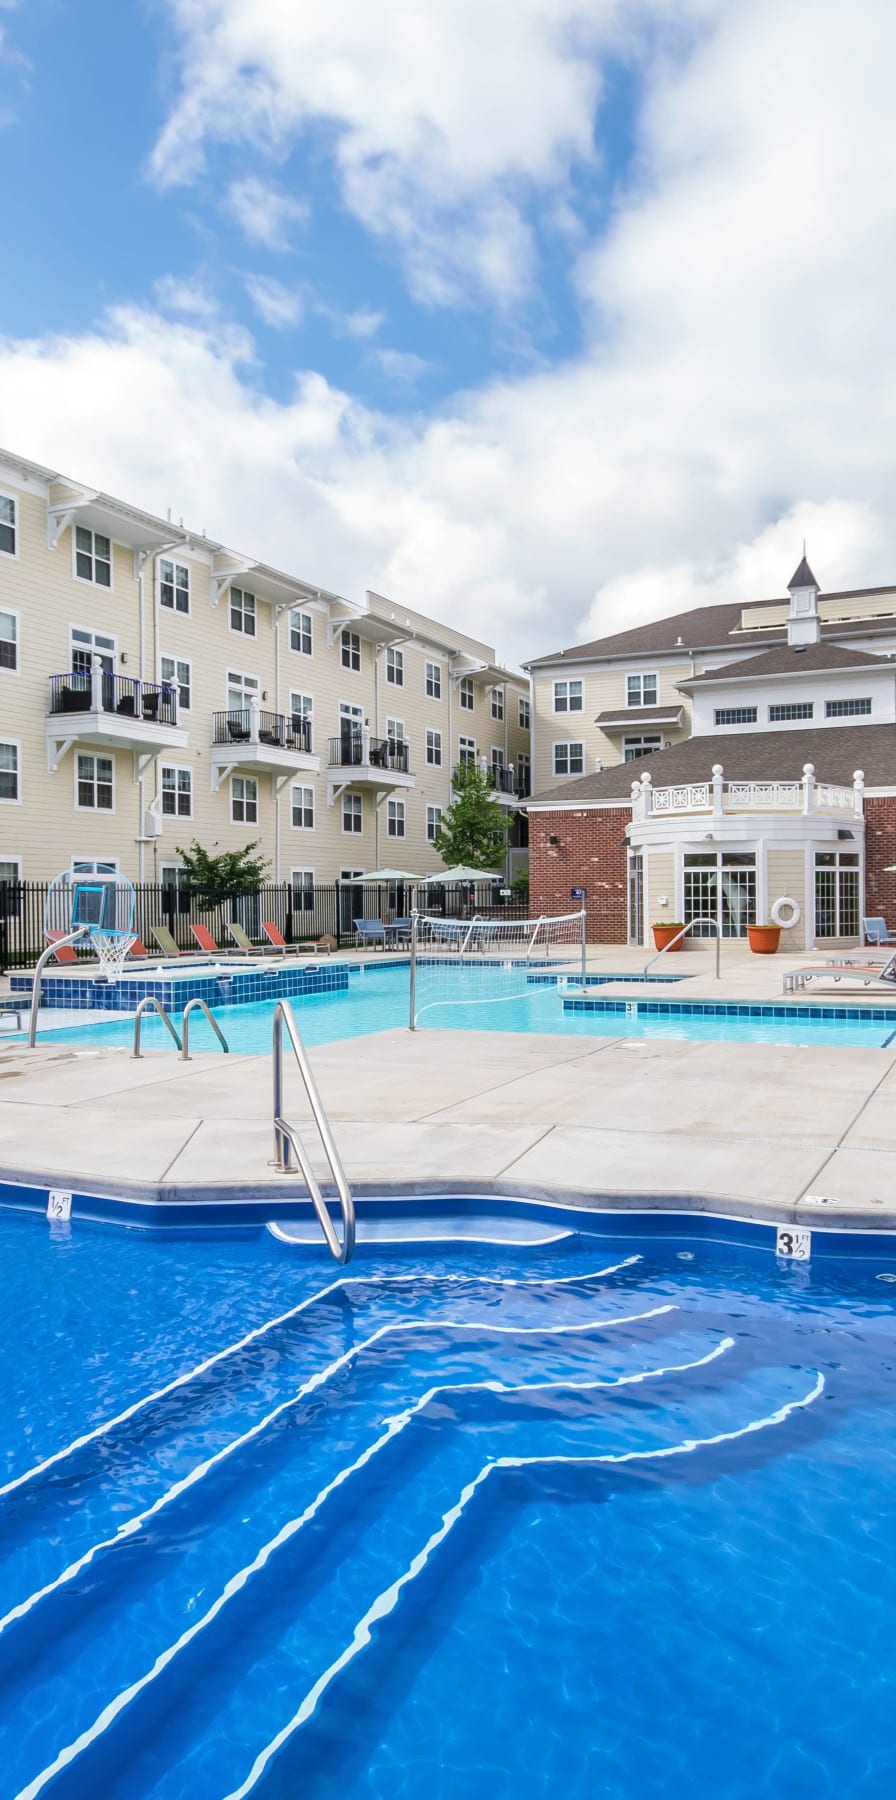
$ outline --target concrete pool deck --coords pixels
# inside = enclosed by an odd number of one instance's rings
[[[406,1191],[416,1183],[431,1190],[514,1194],[578,1204],[659,1202],[782,1222],[896,1229],[896,1045],[882,1049],[572,1037],[426,1030],[395,1030],[314,1048],[310,1055],[350,1181],[362,1192]],[[125,1050],[43,1044],[33,1051],[0,1038],[0,1181],[162,1199],[285,1198],[300,1191],[294,1180],[271,1171],[271,1065],[267,1057],[197,1053],[185,1064],[171,1050],[152,1050],[134,1062]],[[714,980],[711,953],[677,957],[675,971],[694,980],[655,987],[650,995],[780,1000],[782,973],[803,958],[757,958],[723,952],[723,979]],[[644,952],[590,951],[589,970],[641,971]],[[311,1119],[296,1072],[287,1059],[287,1116],[301,1125]],[[850,1006],[881,995],[861,989],[833,997]]]

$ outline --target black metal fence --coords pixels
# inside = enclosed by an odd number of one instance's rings
[[[156,884],[136,885],[133,929],[152,955],[157,949],[152,926],[167,928],[183,951],[197,948],[189,927],[203,924],[223,950],[234,947],[227,928],[230,921],[240,924],[254,942],[265,943],[262,923],[273,922],[289,944],[330,936],[338,948],[354,945],[356,919],[391,921],[409,916],[413,909],[443,917],[464,919],[472,916],[527,919],[528,906],[516,904],[495,882],[461,883],[367,883],[362,880],[327,885],[267,884],[254,891],[216,903],[185,888]],[[44,923],[49,884],[0,880],[0,970],[32,966],[45,946]],[[130,908],[130,891],[121,887],[107,913],[120,923]],[[79,953],[90,956],[89,946]]]

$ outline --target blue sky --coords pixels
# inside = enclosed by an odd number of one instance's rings
[[[370,586],[485,634],[506,656],[532,654],[682,606],[781,591],[805,534],[823,587],[893,579],[891,306],[896,238],[890,176],[896,146],[887,73],[896,50],[896,20],[885,0],[862,0],[862,31],[846,31],[841,0],[800,0],[424,0],[329,0],[154,0],[115,7],[92,0],[0,0],[0,164],[4,171],[4,274],[0,289],[0,443],[161,511],[165,506],[254,553],[358,598]]]

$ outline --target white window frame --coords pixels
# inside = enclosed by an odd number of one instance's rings
[[[553,774],[561,779],[570,776],[578,777],[584,774],[584,742],[580,740],[563,740],[554,741],[552,748],[552,766]],[[581,767],[574,770],[569,766],[573,751],[579,751],[581,762]],[[563,769],[558,767],[558,751],[566,753],[567,768]]]
[[[308,719],[310,726],[309,754],[311,752],[314,741],[314,695],[302,693],[297,690],[290,690],[289,698],[290,706],[290,720],[297,718]]]
[[[193,792],[192,779],[193,771],[190,765],[164,763],[160,765],[159,780],[159,802],[160,816],[164,819],[193,819]],[[184,813],[177,804],[173,811],[165,809],[164,802],[165,794],[164,779],[165,773],[172,774],[176,777],[173,791],[176,803],[181,798],[180,778],[183,774],[188,777],[187,793],[189,801],[189,809]]]
[[[825,718],[870,717],[873,709],[873,696],[843,696],[825,700]]]
[[[528,731],[531,729],[531,703],[529,698],[522,696],[518,696],[518,724],[520,729]]]
[[[347,627],[343,627],[340,638],[340,655],[342,668],[355,673],[361,673],[362,667],[361,635]]]
[[[403,800],[390,797],[387,801],[387,837],[394,839],[405,839],[407,831],[406,806]]]
[[[555,714],[565,714],[584,711],[584,682],[581,677],[556,679],[553,684],[553,710]],[[571,691],[574,687],[577,691],[574,695]]]
[[[231,633],[245,639],[257,640],[258,610],[258,598],[254,592],[243,588],[235,583],[230,583],[228,595],[228,628]],[[237,611],[243,623],[238,625],[234,624],[234,611]],[[253,622],[251,631],[245,630],[245,622],[248,618]],[[246,609],[245,601],[251,601],[251,610]],[[239,595],[239,601],[235,604],[234,595]]]
[[[647,732],[624,735],[622,742],[623,762],[631,763],[640,760],[646,756],[657,754],[662,750],[663,741],[661,733]],[[634,755],[628,752],[634,750]],[[645,749],[645,740],[648,745]]]
[[[342,794],[342,830],[344,834],[354,836],[363,835],[364,821],[363,795],[347,791]],[[350,825],[346,823],[347,816],[353,821]],[[357,818],[358,824],[353,823]]]
[[[531,753],[522,752],[517,755],[516,760],[517,792],[522,797],[526,797],[531,791]]]
[[[0,883],[7,881],[15,883],[22,881],[23,859],[18,855],[9,856],[4,853],[0,858],[0,869],[4,863],[15,867],[15,873],[10,875],[4,875],[0,872]]]
[[[22,775],[22,747],[21,740],[11,738],[3,736],[0,740],[0,748],[11,749],[15,752],[15,768],[16,794],[12,797],[0,795],[0,804],[7,805],[21,805],[23,784]]]
[[[400,687],[404,687],[404,655],[402,649],[389,645],[386,650],[386,680],[389,685]]]
[[[626,688],[626,707],[636,708],[659,705],[659,674],[655,671],[635,671],[626,674],[625,680]],[[654,697],[649,699],[644,698],[644,688],[646,683],[652,683],[654,688]],[[630,684],[638,683],[638,698],[632,698],[630,690]]]
[[[189,617],[191,612],[192,590],[191,567],[186,563],[181,563],[169,556],[159,556],[157,560],[159,603],[162,608],[173,616]],[[178,594],[183,585],[178,580],[178,575],[182,571],[186,576],[186,607],[182,607],[177,604]],[[164,585],[171,585],[173,597],[172,604],[168,606],[163,596]],[[166,584],[162,571],[167,565],[172,571],[172,581]]]
[[[7,500],[12,504],[13,510],[12,528],[14,536],[14,546],[11,551],[0,548],[0,554],[13,560],[19,560],[20,527],[19,512],[19,497],[10,491],[0,488],[0,500]],[[2,524],[9,526],[9,521],[3,520]]]
[[[475,709],[475,687],[471,676],[464,676],[458,684],[459,709],[473,712]]]
[[[425,752],[427,764],[433,767],[441,767],[443,763],[443,738],[441,730],[436,728],[427,728],[425,733],[426,741]]]
[[[21,620],[19,611],[3,603],[0,607],[0,614],[12,619],[14,628],[14,635],[12,641],[15,648],[15,663],[13,667],[8,667],[0,663],[0,676],[18,676],[21,672],[21,659],[20,655],[21,643]],[[0,640],[7,643],[10,640]]]
[[[192,710],[192,700],[193,686],[191,661],[185,658],[174,656],[166,652],[160,652],[160,680],[177,691],[179,710],[187,712]],[[187,692],[190,698],[184,702],[181,678],[178,672],[179,666],[187,671]],[[168,677],[164,672],[164,664],[167,662],[174,664],[174,672]]]
[[[814,700],[803,702],[782,702],[769,704],[767,716],[770,724],[814,721]]]
[[[238,670],[228,669],[226,676],[226,711],[249,710],[252,696],[260,701],[261,691],[260,678],[255,675],[246,674]],[[242,698],[235,704],[231,696],[238,691]]]
[[[505,753],[503,747],[492,745],[490,748],[490,765],[493,770],[497,768],[505,769]]]
[[[99,588],[104,592],[114,592],[114,546],[112,538],[106,532],[98,533],[93,528],[78,524],[77,517],[71,528],[72,550],[72,571],[74,579]],[[109,543],[109,584],[95,581],[95,573],[97,560],[95,547],[97,535]],[[90,561],[93,573],[89,576],[80,574],[77,565],[77,557],[79,553],[77,545],[77,536],[79,531],[89,532],[91,539]],[[85,551],[81,550],[80,555],[87,555]],[[105,558],[99,559],[105,563]]]
[[[76,747],[73,761],[74,777],[74,798],[75,810],[101,813],[105,816],[113,816],[116,810],[115,769],[115,758],[111,751],[91,750],[80,749]],[[79,765],[81,760],[86,758],[92,760],[94,764],[93,787],[95,795],[99,785],[96,769],[97,760],[101,759],[111,764],[111,784],[112,802],[110,808],[82,805],[79,796]]]
[[[426,660],[424,667],[424,685],[426,697],[436,701],[441,701],[442,695],[442,678],[443,672],[441,663]]]
[[[443,817],[443,809],[440,805],[434,803],[426,805],[425,822],[425,834],[427,843],[434,843]]]
[[[478,759],[477,739],[461,734],[458,739],[458,765],[462,764],[476,766]]]
[[[80,625],[70,625],[69,632],[70,654],[70,671],[75,672],[75,652],[89,656],[90,660],[88,667],[92,668],[92,660],[95,655],[108,657],[111,665],[108,673],[114,674],[118,662],[117,637],[104,632],[96,632],[91,628]],[[89,645],[74,642],[74,635],[76,631],[91,640]],[[102,639],[103,647],[98,644],[97,639]]]
[[[293,608],[289,616],[289,647],[292,653],[308,656],[313,656],[314,635],[313,626],[313,613],[299,608]],[[308,649],[305,648],[303,640],[306,634],[309,640]],[[293,642],[294,631],[299,638],[299,644]]]
[[[290,821],[292,830],[314,830],[316,821],[315,806],[315,791],[313,785],[296,783],[291,785],[290,798]],[[303,816],[299,822],[296,821],[296,802],[295,797],[297,793],[303,795],[298,808]],[[311,815],[310,824],[306,821],[304,814],[309,811]],[[306,797],[310,794],[310,808],[306,803]]]
[[[490,703],[490,714],[493,721],[503,723],[505,714],[505,699],[503,687],[495,687],[491,689]]]
[[[714,708],[713,715],[714,728],[721,729],[734,729],[745,726],[758,724],[758,705],[731,706]]]
[[[292,899],[292,911],[301,913],[314,912],[314,892],[316,884],[315,870],[305,867],[303,868],[290,868],[290,888]],[[297,906],[294,899],[298,891],[305,892],[310,888],[311,897],[310,905]]]
[[[230,781],[230,815],[231,823],[244,825],[249,824],[258,824],[259,820],[258,815],[259,802],[257,778],[252,776],[239,776],[233,775]],[[244,791],[240,803],[245,808],[250,805],[254,806],[255,811],[253,819],[245,816],[241,819],[237,817],[234,809],[237,803],[235,789],[237,782],[241,783]],[[250,800],[246,790],[250,785],[254,790],[254,797]]]

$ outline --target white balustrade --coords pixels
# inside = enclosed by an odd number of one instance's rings
[[[730,781],[727,785],[725,811],[777,811],[781,810],[801,811],[803,803],[803,784],[797,781],[752,781],[744,782]]]
[[[632,814],[634,822],[642,822],[654,815],[663,815],[712,812],[715,817],[740,813],[838,813],[862,817],[865,776],[856,770],[852,787],[817,781],[813,764],[804,765],[802,780],[724,781],[722,765],[714,764],[710,782],[684,783],[654,788],[647,772],[632,783]]]
[[[819,810],[852,812],[854,810],[855,794],[853,789],[817,781],[815,791],[816,806]]]
[[[712,805],[711,783],[679,785],[652,790],[652,813],[673,813],[709,810]]]

